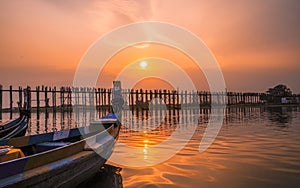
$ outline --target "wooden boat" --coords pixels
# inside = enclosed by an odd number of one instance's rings
[[[4,147],[9,145],[9,148],[0,149],[0,178],[0,187],[74,187],[97,172],[106,161],[112,153],[114,145],[119,133],[120,124],[114,113],[102,118],[92,125],[85,127],[77,128],[55,132],[9,139],[0,141],[0,146]],[[10,159],[10,155],[15,159]]]
[[[21,115],[21,116],[15,119],[8,122],[7,122],[0,124],[0,140],[7,139],[14,137],[23,136],[25,135],[28,125],[29,119],[29,117],[25,115]]]
[[[30,93],[30,89],[28,88],[24,90],[24,105],[22,110],[20,106],[20,117],[17,118],[13,120],[7,121],[9,122],[4,122],[0,124],[0,140],[12,138],[13,137],[24,136],[26,132],[28,125],[30,114],[29,105],[27,98],[29,97]]]

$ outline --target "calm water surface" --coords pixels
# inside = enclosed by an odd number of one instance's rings
[[[227,108],[223,125],[214,143],[204,152],[199,153],[199,144],[207,126],[210,113],[208,109],[200,111],[193,115],[189,112],[177,111],[168,111],[163,123],[153,131],[150,124],[145,124],[150,128],[143,132],[134,131],[137,122],[151,117],[147,111],[133,113],[135,120],[128,116],[128,111],[123,116],[123,121],[130,122],[131,127],[122,127],[118,142],[130,146],[147,149],[143,154],[136,155],[128,153],[125,146],[116,147],[114,153],[128,154],[128,159],[133,157],[147,159],[160,156],[149,155],[153,146],[164,141],[173,133],[176,128],[183,129],[189,129],[189,119],[197,118],[198,123],[195,133],[188,143],[182,150],[165,162],[149,167],[132,167],[108,162],[108,164],[122,168],[121,174],[123,187],[299,187],[300,181],[300,107],[294,107],[247,107],[243,108]],[[35,134],[80,126],[88,124],[90,119],[103,115],[108,112],[80,112],[79,114],[59,113],[40,114],[39,119],[34,113],[27,134]],[[103,177],[95,176],[88,186],[93,187],[104,187],[116,185],[112,178],[108,178],[109,184],[103,184]],[[151,116],[153,117],[162,115],[158,113]],[[185,121],[179,121],[180,117]],[[116,176],[112,173],[111,177]]]
[[[171,158],[163,163],[154,166],[142,168],[135,168],[123,166],[122,174],[124,187],[298,187],[300,183],[300,113],[299,108],[283,107],[277,108],[233,108],[227,109],[226,117],[223,126],[214,143],[204,153],[198,153],[199,145],[208,120],[209,112],[198,114],[199,122],[196,132],[188,144],[181,151]],[[168,132],[174,130],[174,126],[186,126],[177,124],[177,112],[175,115],[167,116],[169,122],[165,123],[157,133],[151,136],[125,130],[122,131],[119,141],[129,144],[142,147],[145,139],[156,143],[165,140],[169,134]],[[120,148],[116,148],[116,152],[125,152]],[[146,149],[151,150],[151,146]]]

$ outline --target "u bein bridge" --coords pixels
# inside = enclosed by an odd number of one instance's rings
[[[223,96],[227,105],[235,108],[225,108],[225,123],[227,122],[244,119],[265,110],[269,110],[268,105],[264,107],[266,103],[264,99],[267,94],[263,93],[244,93],[236,92],[218,93],[203,92],[183,91],[155,90],[122,90],[122,94],[124,101],[125,99],[122,114],[128,124],[122,131],[129,132],[143,128],[152,129],[156,122],[164,122],[156,128],[163,130],[164,134],[169,134],[173,129],[165,129],[170,124],[182,127],[184,128],[196,120],[203,123],[208,122],[212,108],[210,108],[212,104],[212,99],[215,95],[214,106],[218,104]],[[89,124],[90,120],[103,116],[113,111],[111,102],[113,93],[111,89],[97,88],[80,88],[62,87],[58,89],[54,87],[39,86],[30,90],[30,94],[28,100],[34,115],[31,127],[29,130],[30,134],[36,134],[76,127]],[[11,86],[5,90],[0,84],[0,122],[4,113],[5,119],[9,118],[12,119],[13,115],[17,113],[19,105],[23,103],[24,97],[23,88],[19,87],[15,89]],[[160,108],[148,110],[150,101],[155,104],[166,104],[165,108]],[[149,118],[149,121],[141,121],[145,119]],[[299,103],[296,107],[299,112]],[[199,108],[193,108],[196,104]]]
[[[185,106],[201,105],[198,107],[203,108],[210,107],[212,104],[216,105],[221,104],[222,97],[225,97],[226,105],[251,105],[264,104],[263,96],[265,96],[265,93],[244,93],[238,92],[214,93],[203,91],[192,91],[148,90],[141,90],[123,89],[122,94],[124,101],[124,105],[130,109],[148,109],[149,104],[152,100],[155,104],[166,104],[167,109],[179,109]],[[56,87],[38,86],[35,88],[30,88],[30,96],[28,100],[32,110],[38,112],[42,110],[71,110],[73,106],[85,108],[94,107],[98,109],[112,109],[111,99],[112,101],[112,90],[103,88],[80,88],[62,87],[58,88]],[[23,103],[23,88],[19,86],[16,90],[10,85],[8,89],[4,89],[0,84],[0,114],[3,112],[13,112],[17,110],[19,105]],[[161,99],[159,100],[153,100],[156,99]]]

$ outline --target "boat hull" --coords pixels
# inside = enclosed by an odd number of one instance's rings
[[[44,187],[42,188],[51,187],[73,187],[79,184],[98,172],[112,153],[116,140],[117,140],[121,124],[112,124],[111,126],[104,130],[81,140],[54,149],[43,151],[40,153],[6,162],[0,164],[0,187]],[[19,145],[23,142],[22,138],[17,138],[15,145]]]
[[[22,116],[4,125],[1,125],[0,130],[0,140],[7,139],[15,137],[24,136],[26,132],[28,125],[29,118],[26,116]]]
[[[105,152],[99,154],[93,151],[83,151],[72,156],[31,170],[25,172],[11,177],[1,182],[7,184],[3,187],[44,187],[42,188],[51,187],[74,187],[84,181],[98,172],[101,166],[105,164],[107,158],[112,154],[113,149],[113,143],[109,143],[104,149]]]

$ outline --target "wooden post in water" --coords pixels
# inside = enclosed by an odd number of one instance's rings
[[[151,102],[153,98],[153,94],[152,90],[149,91],[150,95],[149,102]]]
[[[139,103],[138,100],[139,102],[138,95],[138,90],[136,90],[135,93],[135,101],[136,109],[140,108],[139,107]]]
[[[194,105],[194,101],[195,99],[194,95],[195,91],[193,90],[191,91],[190,92],[190,105]]]
[[[158,98],[158,91],[156,90],[154,90],[154,98]],[[157,100],[155,100],[154,105],[154,107],[157,107],[155,105],[157,105]]]
[[[64,87],[61,87],[60,92],[60,100],[61,98],[60,102],[61,100],[61,104],[60,104],[63,109],[65,105],[64,102]]]
[[[10,119],[12,119],[12,115],[13,103],[12,90],[12,85],[10,85],[9,89],[10,103]]]
[[[176,105],[175,104],[175,99],[176,91],[174,89],[172,92],[172,104],[173,102],[172,107],[174,109]]]
[[[254,100],[255,104],[258,104],[258,93],[256,93],[255,96],[255,102]]]
[[[233,94],[232,92],[228,92],[227,95],[227,105],[231,105],[231,98]]]
[[[40,101],[42,102],[44,100],[42,100],[45,89],[45,87],[46,86],[42,85],[41,90],[41,92],[40,90],[42,97],[41,95]],[[45,98],[44,101],[45,103]],[[41,108],[41,103],[40,106]]]
[[[98,95],[97,88],[94,88],[95,100],[95,106],[97,110],[98,104]]]
[[[92,99],[93,101],[92,95],[91,88],[87,88],[87,90],[89,101],[89,109],[92,105]]]
[[[103,102],[103,88],[98,88],[98,93],[99,91],[98,96],[99,104],[99,108],[102,108]]]
[[[45,106],[47,112],[47,109],[49,106],[48,91],[48,87],[46,85],[44,92],[45,92],[44,94],[45,102]]]
[[[108,101],[107,102],[108,108],[111,112],[111,106],[112,108],[111,103],[111,96],[112,92],[111,89],[108,89]]]
[[[103,100],[102,104],[103,108],[105,108],[106,102],[106,90],[107,89],[103,88],[102,93]]]
[[[145,94],[143,90],[141,88],[140,92],[141,92],[140,96],[141,94],[141,100],[142,108],[144,108],[144,103],[145,105],[144,101],[145,103],[144,98],[144,96]]]
[[[167,97],[166,99],[167,93],[165,89],[161,91],[160,89],[160,96],[162,97],[160,97],[163,102],[167,105]]]
[[[102,103],[101,104],[102,100],[101,95],[102,97],[101,93],[101,89],[99,87],[98,89],[98,104],[99,102],[98,106],[100,109],[100,107]]]
[[[178,89],[176,93],[177,98],[177,102],[176,107],[179,108],[180,106],[179,92]],[[179,119],[179,116],[178,117]]]
[[[66,95],[64,98],[65,107],[68,109],[69,105],[69,92],[68,87],[64,87],[64,92]]]
[[[133,89],[130,89],[129,95],[130,99],[129,98],[130,102],[129,104],[131,109],[132,111],[134,107],[134,105],[133,98],[134,100],[133,93]]]
[[[251,100],[252,96],[251,98],[251,93],[247,93],[248,97],[248,104],[251,104]]]
[[[89,105],[91,109],[94,104],[94,92],[93,88],[88,88],[89,96]]]
[[[209,103],[209,93],[207,92],[205,92],[205,103],[208,107]]]
[[[239,103],[242,104],[243,102],[243,95],[240,91],[239,96]]]
[[[71,87],[69,87],[67,88],[68,96],[68,109],[70,110],[72,107],[72,91]]]
[[[198,90],[197,92],[197,97],[199,101],[198,106],[199,104],[200,109],[202,106],[202,101],[201,94]]]
[[[19,104],[18,102],[19,105],[17,106],[22,107],[22,92],[23,94],[22,88],[23,87],[19,86],[19,91],[18,89],[19,97]]]
[[[2,108],[3,94],[3,87],[0,83],[0,120],[2,120]]]
[[[77,106],[78,106],[78,96],[77,98],[78,92],[77,87],[72,87],[72,89],[74,100],[73,98],[74,102],[74,105]]]
[[[162,90],[161,89],[157,89],[157,97],[155,98],[161,99],[156,101],[158,106],[159,105],[161,104],[162,96]]]
[[[37,109],[37,114],[39,114],[40,106],[40,95],[39,97],[40,90],[40,86],[37,86],[36,89],[36,95]]]
[[[103,103],[106,110],[107,101],[106,103],[107,99],[106,101],[107,97],[107,91],[108,90],[104,89],[104,99]]]
[[[28,85],[27,88],[26,88],[28,92],[27,101],[28,105],[28,109],[31,110],[32,104],[32,97],[31,93],[32,95],[31,89]]]
[[[103,101],[103,88],[99,88],[99,105],[102,109]]]
[[[52,104],[53,112],[56,112],[56,88],[55,86],[52,90]]]
[[[101,89],[99,88],[96,89],[97,91],[96,90],[97,94],[97,99],[98,103],[97,104],[97,108],[100,109],[101,99],[101,94],[100,96],[101,92]]]
[[[184,106],[186,106],[188,102],[188,97],[187,90],[185,90],[184,93]]]
[[[183,91],[181,90],[182,91],[178,91],[179,94],[178,105],[182,110],[183,105],[182,107],[183,102],[184,104],[183,99]]]
[[[171,106],[171,102],[172,100],[171,99],[171,95],[170,90],[167,90],[168,94],[168,105],[169,109]]]
[[[191,105],[194,106],[197,102],[196,93],[193,89],[191,94],[192,98]]]
[[[145,90],[145,105],[146,103],[145,108],[148,109],[149,107],[148,94],[148,90]]]

